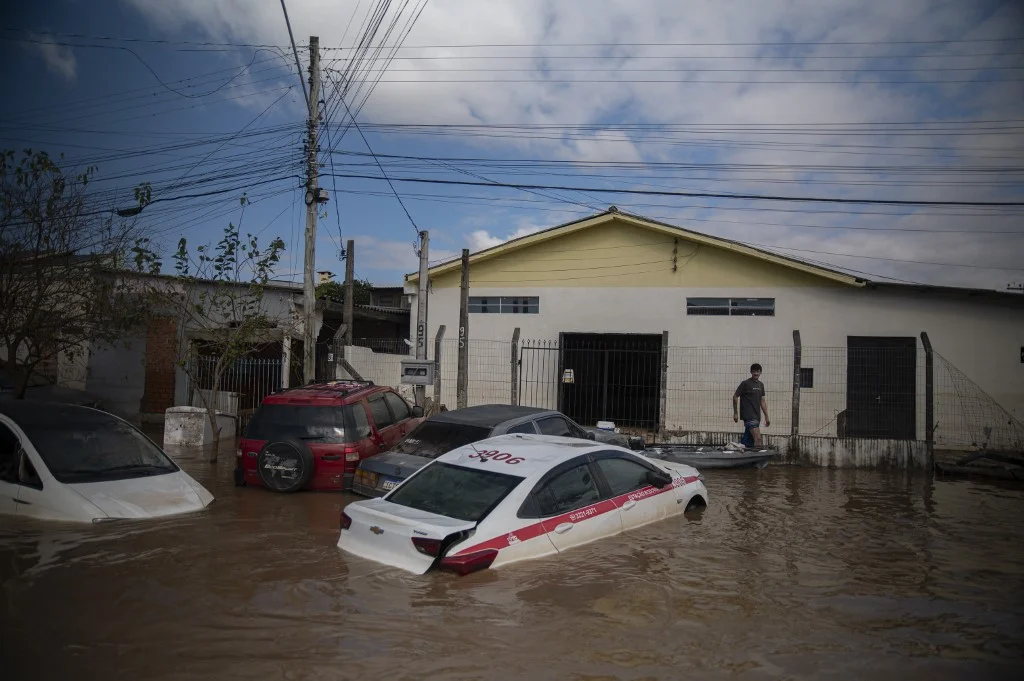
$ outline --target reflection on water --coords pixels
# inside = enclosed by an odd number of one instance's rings
[[[1024,614],[1024,489],[867,472],[772,467],[759,471],[706,471],[711,503],[706,513],[657,524],[556,557],[460,577],[444,573],[414,576],[346,556],[336,549],[340,509],[355,498],[338,494],[277,494],[232,486],[230,453],[214,468],[197,456],[177,457],[184,468],[216,494],[217,502],[201,515],[149,522],[82,527],[0,519],[0,648],[4,679],[331,679],[381,676],[393,679],[668,679],[890,678],[894,679],[1019,678],[1024,657],[1021,637]]]

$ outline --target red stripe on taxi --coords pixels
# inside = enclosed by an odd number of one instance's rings
[[[493,549],[500,550],[521,542],[536,538],[552,530],[558,525],[565,522],[576,523],[591,519],[620,508],[629,500],[639,501],[665,493],[698,480],[696,476],[674,478],[672,484],[660,489],[650,486],[629,492],[598,503],[516,529],[506,534],[458,551],[451,555],[460,555],[482,550]],[[551,530],[544,530],[545,523]]]

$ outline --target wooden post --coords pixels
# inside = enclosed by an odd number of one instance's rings
[[[793,336],[794,352],[793,373],[791,429],[791,435],[794,439],[799,436],[800,407],[801,372],[802,354],[802,344],[799,330],[793,330]]]
[[[348,239],[346,249],[346,267],[345,290],[343,317],[346,328],[343,338],[344,346],[351,346],[353,343],[354,321],[354,241]]]
[[[661,362],[660,383],[659,406],[659,412],[657,428],[657,435],[661,440],[665,440],[667,401],[668,355],[669,332],[663,330],[660,361]]]
[[[462,256],[461,288],[460,295],[460,320],[458,354],[457,395],[457,409],[468,407],[468,371],[469,337],[468,296],[469,288],[469,249],[463,249]]]
[[[519,404],[519,388],[518,365],[518,346],[520,335],[520,328],[516,327],[513,334],[510,350],[510,367],[511,371],[510,404],[516,406]]]
[[[442,385],[441,380],[441,366],[442,344],[443,339],[446,329],[446,325],[440,325],[435,336],[434,361],[434,392],[433,399],[435,412],[440,410]]]
[[[921,338],[925,353],[926,362],[925,369],[925,425],[926,431],[925,438],[930,462],[934,460],[934,363],[933,348],[926,332],[921,332]]]

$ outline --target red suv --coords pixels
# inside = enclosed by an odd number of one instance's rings
[[[422,407],[412,407],[392,389],[369,382],[336,381],[284,390],[265,397],[249,423],[236,455],[235,484],[261,486],[277,492],[294,492],[302,489],[319,490],[350,490],[356,468],[361,460],[389,449],[422,421]]]

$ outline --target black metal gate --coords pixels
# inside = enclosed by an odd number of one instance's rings
[[[912,337],[851,337],[847,341],[847,394],[846,437],[916,440],[916,378],[917,374],[916,339]]]
[[[558,409],[560,388],[559,375],[559,344],[553,341],[526,341],[519,349],[518,393],[520,405],[548,409]]]

